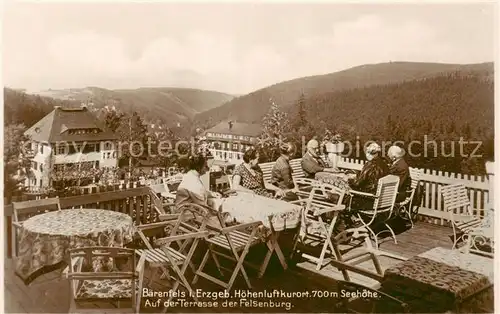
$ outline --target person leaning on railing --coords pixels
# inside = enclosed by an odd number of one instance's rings
[[[271,184],[265,184],[262,171],[259,166],[259,154],[256,149],[250,148],[243,154],[243,162],[235,168],[233,175],[233,189],[237,191],[244,191],[267,197],[281,197],[285,196],[285,192],[278,187]]]
[[[292,155],[295,150],[295,146],[290,143],[284,143],[280,148],[281,155],[276,161],[272,169],[271,176],[271,183],[275,186],[284,191],[285,195],[283,196],[283,200],[288,201],[298,200],[298,197],[295,193],[291,191],[295,186],[292,176],[293,171],[290,165],[289,161]]]

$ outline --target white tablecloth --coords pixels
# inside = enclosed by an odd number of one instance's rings
[[[285,229],[291,229],[295,228],[299,225],[302,207],[279,200],[271,199],[251,193],[239,192],[237,195],[226,198],[219,201],[222,206],[222,211],[229,214],[230,218],[239,223],[246,223],[256,221],[261,221],[266,228],[271,229],[269,217],[271,216],[272,226],[275,231],[281,231]]]

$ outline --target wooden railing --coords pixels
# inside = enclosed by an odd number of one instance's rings
[[[472,207],[476,215],[482,215],[486,205],[489,201],[489,183],[487,178],[482,176],[474,176],[440,171],[428,169],[423,169],[423,174],[421,178],[421,183],[425,189],[424,194],[420,204],[420,218],[428,221],[432,223],[441,225],[445,225],[448,217],[444,207],[444,203],[440,191],[440,187],[445,185],[462,183],[467,188]],[[363,160],[345,158],[341,158],[338,167],[346,169],[361,170],[364,164]]]
[[[157,213],[152,205],[152,198],[150,194],[151,191],[149,187],[139,187],[126,190],[114,191],[66,197],[60,199],[61,209],[74,208],[90,208],[110,210],[125,213],[131,216],[137,224],[153,222],[157,219]],[[6,240],[7,256],[12,257],[12,217],[13,213],[12,204],[4,206],[4,212],[6,235]]]

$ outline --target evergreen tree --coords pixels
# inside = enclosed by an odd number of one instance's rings
[[[279,147],[282,142],[286,140],[285,137],[290,131],[290,125],[287,114],[281,110],[278,104],[271,100],[271,105],[269,110],[262,120],[263,132],[259,140],[258,146],[262,151],[268,160],[275,160],[279,155]]]
[[[293,119],[292,124],[292,128],[296,131],[300,130],[302,128],[307,127],[309,123],[307,119],[307,115],[305,105],[305,96],[302,92],[297,102],[297,110],[296,115]]]

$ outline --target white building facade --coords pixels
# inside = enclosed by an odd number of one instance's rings
[[[26,179],[25,185],[30,188],[38,188],[43,189],[53,187],[55,181],[74,176],[81,178],[85,177],[83,170],[87,168],[88,174],[92,173],[92,169],[110,168],[117,167],[118,161],[117,149],[118,145],[116,135],[105,127],[86,107],[78,108],[67,108],[55,107],[55,109],[25,132],[25,136],[29,136],[32,153],[32,171],[33,175],[31,179]],[[64,169],[75,172],[79,173],[64,173]],[[93,182],[95,178],[84,178]],[[59,173],[59,177],[54,176],[55,172]]]

